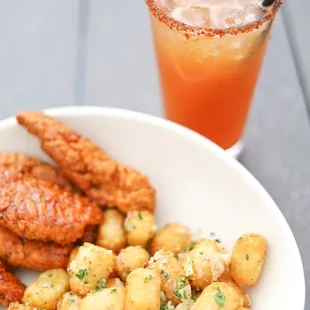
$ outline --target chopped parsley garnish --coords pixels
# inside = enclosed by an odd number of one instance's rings
[[[250,255],[246,254],[246,260],[249,260],[249,256]]]
[[[170,277],[170,274],[169,273],[165,273],[165,271],[163,270],[161,270],[160,275],[162,275],[167,281]]]
[[[150,281],[153,277],[154,276],[150,275],[148,276],[144,279],[144,283],[146,283]]]
[[[71,306],[71,305],[76,301],[72,299],[68,299],[67,301],[67,305]]]
[[[114,293],[118,290],[116,288],[112,288],[110,292],[110,293]]]
[[[187,246],[182,252],[187,252],[192,250],[195,246],[197,242],[193,242]]]
[[[205,253],[201,251],[200,250],[199,254],[202,255]]]
[[[126,231],[130,231],[132,228],[133,230],[136,229],[136,226],[132,224],[131,220],[127,220],[125,223],[125,229]]]
[[[104,288],[106,284],[106,280],[104,279],[100,279],[97,281],[97,285],[96,290],[100,290],[104,289]]]
[[[184,288],[186,284],[186,278],[184,276],[180,277],[177,281],[177,283],[176,283],[178,288]]]
[[[181,289],[179,290],[177,290],[174,292],[175,296],[176,296],[181,299],[188,299],[187,292],[186,294],[185,290]]]
[[[87,275],[87,270],[85,267],[84,269],[80,269],[78,273],[77,272],[76,276],[79,280],[83,281]]]
[[[217,292],[213,297],[216,302],[221,306],[223,307],[225,304],[226,296],[223,294],[222,293],[219,287],[217,287]]]
[[[53,277],[53,273],[49,273],[48,275],[50,278]]]
[[[211,237],[212,236],[215,236],[217,234],[214,232],[210,232]]]
[[[221,240],[218,238],[217,238],[214,240],[218,243],[221,243]]]
[[[141,211],[138,211],[138,216],[141,221],[143,218]]]

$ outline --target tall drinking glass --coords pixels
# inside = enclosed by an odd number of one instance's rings
[[[158,63],[165,111],[167,118],[192,129],[207,137],[223,148],[230,151],[236,157],[242,148],[242,137],[250,105],[270,34],[271,24],[281,4],[281,0],[277,0],[269,7],[263,7],[255,0],[154,0],[146,0],[151,16],[152,28]]]

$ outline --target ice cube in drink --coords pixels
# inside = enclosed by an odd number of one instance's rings
[[[165,8],[168,15],[179,21],[192,26],[208,28],[227,28],[232,26],[236,26],[248,23],[252,23],[258,21],[264,14],[261,7],[261,0],[222,0],[224,1],[216,0],[157,0],[161,7]]]

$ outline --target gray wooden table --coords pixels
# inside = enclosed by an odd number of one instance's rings
[[[4,118],[24,109],[39,109],[67,105],[92,105],[111,106],[136,110],[158,115],[162,114],[156,68],[147,12],[143,0],[126,1],[122,0],[107,1],[97,0],[45,0],[28,0],[26,4],[16,0],[0,1],[0,118]],[[306,0],[288,0],[274,23],[273,35],[265,60],[246,132],[246,147],[240,160],[251,171],[270,193],[284,214],[294,233],[301,251],[308,285],[307,295],[310,300],[310,213],[310,130],[306,104],[309,99],[310,79],[310,64],[309,23],[310,2]],[[305,309],[310,310],[309,300]]]

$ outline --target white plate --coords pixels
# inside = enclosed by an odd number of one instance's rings
[[[230,251],[237,238],[243,233],[254,232],[264,235],[268,241],[268,252],[264,270],[259,284],[249,290],[252,301],[251,310],[303,310],[305,301],[305,284],[302,264],[298,248],[290,228],[276,205],[264,189],[246,169],[210,141],[195,133],[171,122],[144,114],[115,109],[94,107],[70,107],[47,110],[49,113],[91,139],[105,149],[112,157],[149,175],[151,182],[157,190],[157,209],[156,216],[159,226],[175,221],[183,223],[195,228],[201,228],[206,235],[211,231],[215,231]],[[16,124],[15,118],[0,122],[0,151],[24,152],[47,160],[46,155],[41,151],[38,140]],[[30,271],[22,271],[22,280],[27,283],[31,282],[35,274]]]

